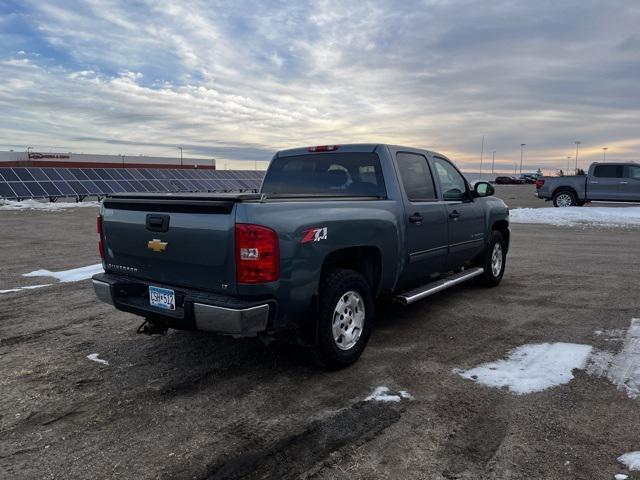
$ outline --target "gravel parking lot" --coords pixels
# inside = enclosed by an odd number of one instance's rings
[[[295,351],[250,340],[236,340],[194,332],[171,331],[166,337],[136,335],[139,319],[96,301],[89,280],[0,295],[0,478],[192,478],[443,479],[506,479],[611,478],[620,472],[639,479],[639,472],[628,472],[616,459],[622,454],[640,449],[639,401],[605,377],[577,368],[571,381],[540,392],[518,395],[503,388],[490,388],[454,373],[505,357],[509,351],[521,345],[554,342],[586,345],[615,355],[628,346],[625,337],[633,318],[640,318],[640,229],[577,228],[514,224],[506,275],[498,289],[483,289],[467,283],[410,306],[378,305],[377,326],[359,363],[339,372],[326,372],[308,365]],[[51,279],[21,276],[36,269],[61,270],[98,263],[93,207],[55,212],[0,211],[0,289],[56,282]],[[551,206],[534,198],[532,185],[499,188],[497,193],[513,208]],[[397,401],[364,400],[383,385]],[[86,358],[95,353],[109,365]],[[413,399],[394,394],[406,390]]]

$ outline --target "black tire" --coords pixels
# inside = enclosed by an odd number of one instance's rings
[[[506,266],[506,244],[503,236],[499,231],[493,230],[491,234],[491,239],[482,260],[481,265],[484,269],[484,273],[477,277],[477,283],[486,287],[495,287],[501,282]],[[501,261],[499,271],[493,268],[493,254],[497,244],[500,246],[499,250],[501,257]]]
[[[566,207],[577,206],[578,204],[576,196],[572,191],[567,190],[563,190],[555,193],[553,199],[553,203],[555,207]]]
[[[358,359],[365,348],[371,332],[374,316],[374,303],[370,285],[362,275],[356,271],[345,269],[332,269],[324,274],[320,285],[318,331],[317,344],[313,351],[316,363],[325,368],[336,369],[345,367],[353,363]],[[349,349],[343,349],[338,346],[339,341],[334,338],[334,318],[339,321],[336,310],[340,301],[346,298],[351,300],[359,298],[364,309],[364,317],[358,338]],[[360,315],[358,319],[363,317],[357,312],[358,306],[349,309],[353,312],[344,320],[359,323],[354,315]],[[346,341],[345,348],[350,343]],[[349,294],[354,291],[357,295]]]

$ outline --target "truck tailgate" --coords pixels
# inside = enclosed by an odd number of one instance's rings
[[[147,196],[123,195],[105,198],[102,208],[106,269],[111,271],[136,278],[164,284],[222,293],[235,293],[235,204],[243,199],[243,195],[207,196],[192,195],[186,196]]]

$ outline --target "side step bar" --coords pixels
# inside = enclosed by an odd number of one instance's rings
[[[439,292],[454,286],[478,276],[484,273],[484,269],[480,267],[476,267],[454,274],[442,279],[417,288],[394,297],[394,300],[406,305],[410,304]]]

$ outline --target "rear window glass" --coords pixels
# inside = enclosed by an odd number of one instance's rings
[[[371,196],[382,197],[387,196],[378,155],[374,153],[331,153],[329,154],[311,154],[287,157],[277,158],[272,161],[265,177],[262,188],[262,193],[276,195],[306,195],[359,196]]]

